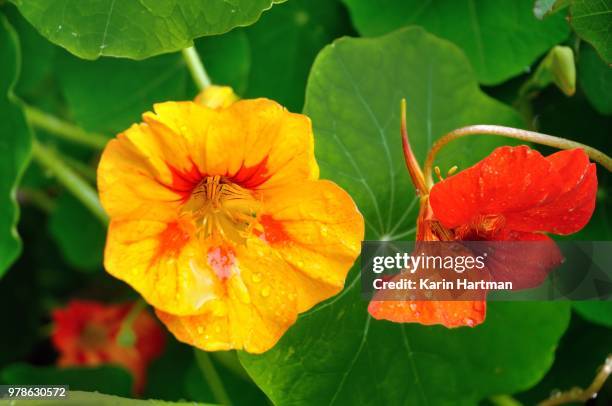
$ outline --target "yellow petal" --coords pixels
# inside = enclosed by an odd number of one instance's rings
[[[264,189],[288,184],[318,177],[318,168],[314,156],[314,144],[310,120],[305,115],[290,113],[276,102],[266,99],[240,100],[226,109],[218,110],[218,115],[210,128],[206,144],[206,167],[201,169],[203,173],[223,175],[229,177],[244,178],[249,169],[261,167],[258,172],[262,179],[253,181],[245,186],[244,181],[237,182],[248,188]]]
[[[193,237],[187,225],[140,220],[130,221],[116,221],[112,220],[109,228],[105,252],[104,264],[107,271],[112,275],[128,283],[144,297],[146,301],[158,308],[178,314],[194,314],[203,311],[203,306],[209,301],[223,295],[224,288],[207,258],[208,247]]]
[[[205,350],[212,351],[232,349],[241,349],[253,353],[261,353],[272,347],[295,321],[297,316],[297,297],[292,279],[286,277],[292,271],[265,243],[257,239],[250,239],[245,247],[237,247],[236,256],[238,271],[227,280],[227,295],[217,300],[206,303],[204,313],[191,316],[177,316],[157,309],[157,315],[177,339]]]
[[[145,123],[132,126],[109,143],[103,152],[98,169],[98,185],[102,204],[110,216],[114,219],[126,218],[130,219],[151,218],[151,212],[156,219],[163,220],[168,218],[168,214],[175,213],[180,201],[202,177],[196,161],[203,158],[203,154],[197,152],[203,150],[208,126],[213,120],[214,111],[190,102],[181,103],[167,102],[155,106],[160,114],[147,113],[143,115]]]
[[[121,200],[113,189],[126,188],[152,189],[153,196],[165,187],[171,192],[182,193],[199,177],[218,175],[236,179],[236,183],[251,189],[264,189],[318,177],[318,168],[314,156],[314,144],[310,120],[304,115],[291,113],[275,102],[266,99],[240,100],[225,109],[213,110],[192,102],[168,102],[155,105],[155,113],[148,112],[143,115],[144,123],[132,126],[109,144],[102,156],[98,172],[101,195],[111,195],[107,200],[117,202]],[[115,212],[125,214],[126,210],[112,206],[107,209],[112,217]],[[136,175],[123,181],[122,176],[125,171]],[[133,204],[132,199],[125,199],[127,205]]]
[[[324,180],[297,183],[289,187],[271,189],[264,194],[264,210],[261,222],[263,226],[263,237],[294,270],[299,298],[299,312],[305,311],[317,303],[333,295],[342,289],[347,274],[360,252],[360,245],[364,235],[364,223],[363,218],[349,195],[342,189],[332,182]]]

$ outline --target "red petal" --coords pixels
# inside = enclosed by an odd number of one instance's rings
[[[476,226],[479,218],[492,215],[503,215],[505,219],[505,228],[527,232],[549,232],[565,234],[577,231],[587,223],[594,209],[597,183],[594,165],[590,164],[584,151],[579,149],[559,152],[546,158],[536,151],[526,146],[517,147],[500,147],[479,163],[437,184],[431,189],[430,204],[435,215],[445,227],[452,228],[464,225]]]
[[[383,319],[395,322],[404,323],[414,322],[426,325],[440,324],[450,328],[464,326],[472,327],[483,322],[486,314],[486,290],[471,292],[466,291],[440,290],[433,292],[417,289],[409,292],[400,290],[380,290],[376,292],[368,307],[369,312],[375,319]],[[457,243],[430,242],[417,245],[416,252],[427,252],[428,255],[445,257],[449,256],[472,255],[471,251]],[[427,269],[427,277],[432,280],[440,281],[457,279],[458,275],[454,270],[438,269]],[[476,280],[489,280],[489,271],[485,268],[478,273],[474,272],[465,275],[466,279],[472,277]],[[392,281],[398,281],[402,279],[411,279],[415,281],[420,278],[413,275],[409,272],[403,272],[394,275],[388,279]],[[454,297],[470,299],[471,300],[446,300]],[[438,300],[418,300],[424,297]],[[421,274],[418,270],[414,275]]]
[[[589,158],[582,149],[575,149],[558,152],[545,158],[551,165],[553,172],[558,173],[561,181],[557,198],[545,204],[534,207],[526,211],[507,215],[507,226],[512,229],[524,231],[544,231],[556,234],[570,234],[578,231],[586,225],[592,216],[595,207],[597,187],[596,165],[589,162]]]
[[[425,325],[441,324],[449,328],[465,326],[473,327],[484,322],[486,311],[486,301],[378,301],[372,300],[368,307],[369,313],[376,319],[380,320],[382,319],[400,323],[408,323],[413,322]]]

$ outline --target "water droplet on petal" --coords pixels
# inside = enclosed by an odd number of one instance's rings
[[[321,235],[323,236],[327,236],[328,234],[328,227],[326,225],[322,225],[324,226],[321,226]]]

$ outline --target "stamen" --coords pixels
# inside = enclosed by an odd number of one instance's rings
[[[182,208],[182,214],[191,216],[196,226],[198,237],[206,239],[213,238],[228,240],[237,243],[243,243],[254,224],[262,203],[254,196],[253,192],[227,180],[221,176],[208,176],[197,185]]]
[[[441,175],[441,171],[439,167],[437,166],[435,166],[434,169],[434,171],[439,180],[442,181],[444,180],[442,176]]]

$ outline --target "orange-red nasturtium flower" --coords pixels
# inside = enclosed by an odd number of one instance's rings
[[[242,349],[255,354],[271,348],[295,321],[298,314],[342,290],[348,271],[359,253],[364,231],[363,219],[350,196],[333,182],[319,179],[319,170],[314,154],[314,143],[310,120],[304,115],[291,113],[275,102],[267,99],[243,100],[230,104],[215,98],[214,108],[192,102],[167,102],[155,105],[154,111],[143,114],[143,123],[133,125],[106,146],[98,170],[98,184],[102,203],[111,218],[104,259],[106,271],[134,287],[156,310],[158,317],[179,340],[206,350]]]
[[[490,258],[486,265],[491,276],[500,272],[507,281],[514,277],[518,288],[537,286],[546,277],[552,266],[557,265],[562,259],[556,245],[545,233],[565,235],[577,232],[587,224],[594,210],[597,188],[596,168],[582,149],[564,150],[545,157],[527,146],[501,147],[473,166],[437,183],[430,189],[426,187],[409,145],[405,145],[408,166],[415,186],[421,191],[421,207],[417,222],[417,241],[536,241],[535,245],[523,244],[528,252],[522,252],[516,258],[527,255],[537,260],[525,270],[524,263],[511,264],[513,255],[505,255],[503,262]],[[398,322],[417,322],[423,324],[441,324],[448,327],[473,326],[484,322],[487,303],[483,300],[459,301],[371,300],[368,310],[373,317]]]
[[[78,300],[72,300],[65,307],[55,309],[52,313],[53,325],[52,342],[59,354],[57,364],[62,367],[75,366],[96,366],[104,364],[113,364],[121,366],[130,371],[134,378],[134,389],[136,393],[141,393],[144,388],[147,367],[150,362],[161,354],[165,343],[165,333],[154,318],[146,310],[142,310],[131,322],[131,328],[134,334],[135,342],[130,344],[121,343],[118,336],[134,304],[130,303],[109,305],[94,301]]]

